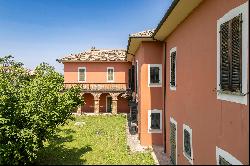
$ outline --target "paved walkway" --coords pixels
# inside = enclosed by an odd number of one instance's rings
[[[128,145],[131,152],[143,152],[147,150],[151,150],[152,151],[151,153],[156,165],[171,165],[171,164],[170,160],[165,156],[167,155],[161,152],[163,152],[163,148],[162,146],[158,146],[148,147],[140,145],[140,142],[138,138],[138,134],[133,134],[135,135],[130,134],[129,129],[128,122],[126,126],[127,141],[127,145]]]

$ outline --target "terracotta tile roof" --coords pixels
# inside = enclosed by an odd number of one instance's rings
[[[127,61],[126,58],[126,50],[120,49],[97,49],[93,47],[92,46],[91,50],[76,54],[72,54],[68,56],[64,57],[63,58],[58,60],[59,62],[66,61],[80,61],[78,62],[85,61],[91,61],[89,62],[96,61]]]
[[[130,34],[129,37],[152,37],[153,33],[154,33],[155,29],[151,29],[153,30],[149,30],[138,32],[139,33]]]

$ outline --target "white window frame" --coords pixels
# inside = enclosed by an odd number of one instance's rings
[[[176,165],[178,165],[177,162],[178,162],[178,158],[177,157],[178,157],[177,144],[178,146],[177,139],[177,132],[178,134],[177,129],[177,121],[175,121],[175,119],[171,117],[170,118],[170,122],[174,124],[175,124],[176,129],[175,136],[176,148]],[[170,132],[170,131],[169,130],[169,132]]]
[[[169,83],[170,87],[170,90],[175,91],[176,89],[177,79],[176,78],[176,74],[177,60],[177,47],[174,47],[170,49],[170,82],[171,80],[171,65],[172,57],[171,56],[172,52],[176,52],[175,67],[175,86],[173,86],[170,84]]]
[[[217,21],[217,99],[222,100],[238,103],[247,105],[248,101],[248,50],[248,39],[249,41],[248,34],[248,2],[245,3],[231,10],[218,20]],[[229,94],[223,93],[220,88],[220,32],[219,34],[220,29],[220,25],[230,20],[236,16],[238,16],[241,12],[242,14],[242,21],[243,19],[242,28],[242,93],[246,95]]]
[[[152,110],[148,110],[148,133],[162,133],[162,110],[154,109]],[[160,113],[160,129],[152,129],[150,128],[151,124],[151,114],[154,113]]]
[[[87,78],[86,76],[88,75],[86,74],[87,73],[86,68],[87,67],[78,67],[78,74],[77,72],[78,76],[78,82],[86,82]],[[85,80],[83,81],[80,80],[80,72],[79,71],[80,69],[84,69],[85,70],[84,74],[85,76]]]
[[[188,125],[184,124],[183,125],[183,154],[189,162],[189,163],[193,165],[193,153],[192,138],[192,130]],[[184,141],[184,130],[188,131],[190,135],[190,142],[191,154],[190,158],[186,153],[185,150]]]
[[[216,164],[219,165],[219,156],[223,157],[223,158],[231,164],[234,165],[243,165],[241,162],[229,153],[226,151],[216,146]]]
[[[162,64],[148,64],[148,87],[162,87]],[[151,83],[150,77],[151,79],[150,74],[150,68],[152,67],[158,67],[159,69],[159,83]]]
[[[115,78],[114,77],[115,70],[114,72],[114,67],[107,67],[107,82],[114,82]],[[113,80],[108,80],[108,70],[111,69],[113,70]]]

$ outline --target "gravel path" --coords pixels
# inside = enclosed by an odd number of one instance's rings
[[[127,140],[127,145],[128,145],[131,152],[143,152],[150,149],[152,151],[151,153],[156,165],[171,165],[171,163],[169,159],[167,158],[166,154],[162,153],[163,152],[163,148],[162,146],[158,146],[148,147],[140,145],[140,142],[138,138],[138,134],[131,135],[129,131],[129,127],[127,122],[126,128]]]

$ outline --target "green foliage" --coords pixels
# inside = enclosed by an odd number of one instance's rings
[[[129,152],[127,147],[126,138],[126,118],[120,115],[114,116],[103,116],[84,116],[76,117],[76,120],[69,120],[69,123],[66,125],[58,127],[58,131],[56,136],[51,140],[47,142],[44,149],[40,152],[35,164],[48,165],[55,165],[59,164],[64,165],[132,165],[144,165],[148,164],[152,165],[155,164],[150,151],[146,151],[145,153],[138,153]],[[84,122],[84,126],[76,126],[75,123],[78,122]]]
[[[54,68],[45,63],[40,64],[35,70],[34,75],[32,75],[23,67],[22,63],[15,62],[12,56],[8,56],[6,57],[0,58],[0,134],[0,164],[27,164],[32,162],[37,156],[37,151],[43,147],[43,142],[52,136],[57,126],[65,124],[66,120],[72,117],[71,112],[81,103],[80,90],[77,86],[66,90],[63,85],[63,76],[55,71]]]

